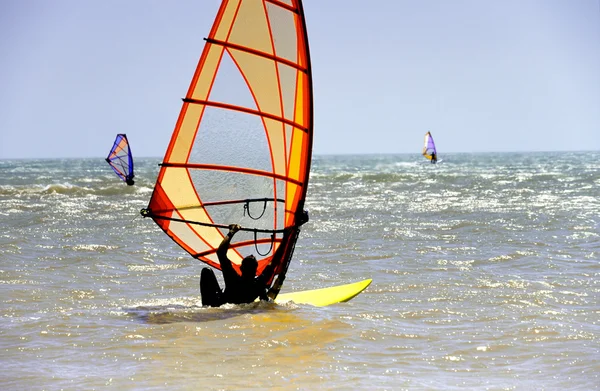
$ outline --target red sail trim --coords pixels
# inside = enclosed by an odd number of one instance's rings
[[[181,217],[178,210],[165,193],[161,185],[157,183],[154,189],[153,194],[148,207],[149,211],[151,211],[151,216],[157,225],[159,225],[166,234],[173,239],[174,235],[170,233],[169,226],[171,221],[176,221],[180,219],[176,218],[169,217],[174,213],[179,217]],[[194,252],[192,249],[180,240],[175,241],[190,253]],[[206,242],[203,238],[197,235],[202,241]],[[199,205],[201,208],[202,204]]]
[[[183,98],[182,100],[187,103],[198,104],[214,107],[216,107],[238,111],[263,117],[267,118],[284,123],[297,128],[305,132],[308,132],[308,128],[285,118],[274,115],[256,110],[240,106],[225,103],[206,100],[202,100],[190,98]]]
[[[205,38],[206,41],[213,44],[220,45],[224,47],[229,49],[233,49],[252,54],[278,62],[287,65],[296,69],[302,72],[307,73],[307,69],[303,67],[298,64],[280,57],[275,56],[258,50],[243,46],[219,40],[211,38]]]
[[[283,117],[285,116],[284,100],[281,82],[280,67],[275,63],[275,72],[277,81],[279,100],[279,109]],[[270,44],[272,53],[277,53],[273,36],[272,23],[266,2],[263,2],[263,11],[267,20],[267,27],[269,32]],[[287,142],[287,133],[284,125],[281,130],[282,131],[284,151],[284,165],[286,169],[286,176],[289,176],[289,154]],[[275,159],[270,132],[267,136],[269,148],[271,156],[272,168],[274,173],[276,170]],[[278,193],[276,180],[273,180],[274,197],[278,198]],[[276,207],[273,214],[274,225],[276,224],[278,217],[278,211]],[[263,117],[263,123],[266,129],[267,125]],[[296,75],[297,79],[300,75]],[[294,17],[295,22],[296,17]]]
[[[314,121],[313,114],[313,97],[312,74],[308,38],[304,13],[302,2],[299,0],[293,2],[298,6],[298,18],[296,18],[296,28],[299,36],[298,45],[298,62],[304,61],[307,70],[306,75],[308,80],[302,85],[305,91],[310,100],[304,107],[304,118],[308,119],[309,136],[305,142],[307,145],[305,150],[309,150],[309,155],[303,159],[304,166],[300,176],[306,184],[308,182],[311,163],[310,154],[313,142],[312,133]],[[299,233],[299,227],[295,227],[288,241],[280,244],[286,246],[283,257],[280,262],[276,267],[274,274],[270,280],[271,287],[267,295],[274,300],[278,294],[285,279],[287,272]],[[300,191],[301,194],[296,194],[295,200],[298,210],[302,211],[304,207],[304,202],[307,192],[307,186],[303,186]],[[297,80],[296,89],[300,80]]]
[[[299,49],[299,52],[303,53],[307,69],[307,75],[308,79],[304,86],[307,90],[307,94],[310,98],[309,104],[304,106],[305,115],[308,119],[308,129],[313,130],[314,123],[313,100],[312,65],[311,67],[309,44],[305,18],[302,2],[297,0],[299,18],[296,20],[300,23],[300,28],[303,39],[298,40],[299,45],[302,45],[304,50]],[[308,182],[311,165],[310,154],[309,158],[305,160],[303,175],[306,183]],[[299,205],[299,209],[303,208],[304,201],[306,197],[307,189],[306,185],[302,190],[301,205]],[[306,149],[312,153],[313,138],[311,133],[311,137],[308,137],[306,141],[308,144]]]
[[[182,124],[187,112],[187,105],[184,98],[184,105],[183,105],[179,116],[174,131],[163,160],[164,161],[170,160],[171,152],[176,141]],[[198,64],[196,68],[186,95],[187,98],[192,95],[196,87],[199,78],[209,53],[208,47],[205,47],[202,52]],[[216,34],[226,9],[228,1],[227,0],[223,0],[213,23],[209,36],[212,37]],[[199,117],[196,126],[196,134],[199,128],[204,112]],[[212,76],[211,84],[208,91],[212,90],[216,76],[216,72]],[[163,170],[160,170],[157,182],[161,181],[164,174]],[[220,63],[222,59],[224,51],[223,49],[220,54],[218,63]],[[241,4],[241,1],[238,5],[234,19],[237,17],[237,13]],[[229,28],[228,36],[230,34],[233,24]],[[189,153],[186,159],[189,159]],[[196,136],[194,134],[194,140]]]
[[[251,169],[242,167],[237,167],[214,165],[210,164],[190,163],[167,163],[169,162],[160,164],[163,167],[173,167],[197,169],[209,170],[224,171],[236,172],[250,174],[278,179],[288,182],[293,183],[303,188],[305,183],[288,177],[287,176],[275,174],[271,172],[260,170]]]
[[[201,57],[199,61],[193,76],[186,96],[191,96],[196,86],[199,76],[202,71],[205,62],[208,55],[209,50],[205,47],[201,53]],[[214,37],[217,32],[224,14],[227,7],[228,1],[223,0],[214,21],[209,34],[209,37]],[[236,9],[236,14],[233,19],[237,18],[237,13],[239,9],[241,2],[238,5],[238,9]],[[228,36],[231,32],[232,24],[229,29]],[[216,75],[216,73],[213,77],[213,82]],[[212,90],[212,84],[210,88]],[[177,126],[179,128],[179,122]]]
[[[299,13],[298,9],[294,7],[284,3],[280,2],[276,0],[265,0],[266,3],[270,3],[274,5],[278,6],[287,10],[293,13],[298,15]]]
[[[165,193],[161,185],[157,184],[154,189],[154,191],[148,207],[148,209],[152,211],[157,214],[162,214],[165,212],[170,214],[175,208],[174,204],[173,204]],[[163,230],[167,231],[168,229],[169,221],[165,220],[155,220],[155,221]]]
[[[195,251],[184,242],[180,240],[176,240],[173,233],[169,229],[171,221],[175,220],[163,215],[171,215],[174,211],[179,217],[179,213],[176,212],[176,209],[167,196],[166,196],[162,187],[157,184],[155,188],[148,209],[152,212],[151,216],[154,221],[170,238],[174,240],[186,251],[191,254]],[[199,235],[198,237],[206,243]]]

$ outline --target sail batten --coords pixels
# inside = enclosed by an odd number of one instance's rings
[[[204,39],[209,43],[219,45],[224,47],[228,49],[235,49],[244,52],[252,54],[281,63],[296,69],[305,73],[309,72],[305,67],[281,57],[278,57],[258,50],[254,50],[250,48],[227,42],[208,38]]]
[[[164,157],[150,202],[143,214],[153,218],[163,231],[192,256],[216,268],[220,268],[215,252],[231,224],[239,224],[243,228],[236,236],[228,255],[237,271],[244,255],[255,254],[261,272],[271,260],[278,247],[283,246],[283,258],[276,261],[275,273],[270,279],[272,298],[277,295],[293,253],[300,226],[308,219],[303,210],[307,189],[312,154],[313,118],[312,78],[305,21],[301,0],[224,0],[216,16],[188,90],[170,142]]]
[[[163,163],[159,166],[168,167],[173,167],[190,168],[204,170],[210,170],[223,171],[244,173],[254,175],[287,181],[296,185],[301,186],[304,184],[300,181],[287,176],[279,175],[275,173],[271,172],[255,170],[241,167],[223,166],[204,164],[199,164],[167,163]]]
[[[264,2],[269,3],[270,3],[283,8],[291,12],[298,14],[299,12],[299,10],[297,8],[293,7],[293,5],[285,3],[281,1],[275,0],[267,0]]]
[[[284,117],[280,117],[264,112],[257,110],[250,109],[245,107],[233,105],[225,103],[207,100],[202,100],[190,98],[183,98],[182,100],[187,103],[217,107],[252,114],[282,122],[286,124],[307,132],[308,128],[300,124],[293,121],[289,120]]]

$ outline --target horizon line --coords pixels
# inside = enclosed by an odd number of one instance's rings
[[[457,154],[501,154],[524,153],[579,153],[600,152],[600,150],[516,150],[512,151],[451,151],[440,154],[438,156]],[[312,157],[323,156],[363,156],[386,155],[390,156],[403,155],[417,155],[421,156],[422,154],[418,152],[345,152],[341,153],[313,153]],[[106,156],[66,156],[64,157],[0,157],[0,161],[7,160],[42,160],[65,159],[100,159],[104,160]],[[161,159],[164,157],[158,156],[135,156],[134,159]]]

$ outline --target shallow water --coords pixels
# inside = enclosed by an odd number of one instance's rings
[[[320,288],[372,277],[373,285],[350,302],[324,308],[264,303],[215,309],[201,307],[198,284],[202,264],[188,256],[150,220],[139,216],[139,210],[147,206],[161,159],[137,159],[136,186],[126,187],[102,159],[28,160],[0,161],[0,345],[4,370],[0,380],[0,389],[146,389],[379,389],[600,390],[600,184],[599,153],[446,154],[437,165],[426,164],[419,155],[319,156],[314,158],[307,204],[311,219],[301,233],[283,291]]]

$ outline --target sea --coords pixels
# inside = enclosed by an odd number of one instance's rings
[[[101,158],[71,159],[0,160],[0,390],[563,390],[600,390],[600,151],[585,152],[443,153],[435,166],[418,154],[314,156],[306,205],[311,220],[303,226],[282,292],[321,288],[372,278],[370,287],[350,301],[326,307],[266,303],[203,309],[199,293],[199,277],[203,264],[182,251],[151,219],[141,217],[139,210],[147,206],[157,176],[160,157],[136,159],[136,185],[127,187]]]

